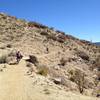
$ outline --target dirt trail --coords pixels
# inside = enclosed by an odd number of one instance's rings
[[[5,68],[5,71],[0,73],[0,100],[36,100],[35,97],[36,96],[39,97],[36,95],[39,95],[35,93],[35,95],[33,95],[34,93],[36,91],[32,91],[34,90],[33,87],[32,82],[33,82],[31,78],[26,74],[27,68],[25,68],[25,62],[23,61],[18,65],[16,65],[8,66],[6,70]],[[33,97],[31,96],[35,96],[34,97]]]
[[[30,98],[27,98],[27,93],[25,89],[26,81],[26,79],[28,83],[27,77],[25,75],[25,71],[23,67],[19,65],[17,66],[11,65],[13,66],[9,66],[5,71],[6,72],[2,72],[0,76],[0,100],[27,100]]]
[[[44,89],[39,86],[36,86],[34,89],[33,82],[32,78],[28,75],[27,76],[27,72],[28,70],[26,66],[25,68],[26,63],[25,65],[25,61],[21,61],[20,64],[16,65],[7,66],[6,70],[5,68],[4,71],[5,72],[0,72],[0,100],[41,100],[42,97],[44,100],[48,100],[47,99],[48,98],[44,98],[45,96],[45,94],[41,93],[41,89],[42,90]],[[50,100],[52,99],[48,99],[49,100]]]
[[[27,68],[25,66],[25,62],[23,61],[21,61],[20,64],[16,65],[14,65],[8,66],[8,64],[6,69],[4,69],[4,72],[0,72],[0,100],[43,100],[41,99],[48,100],[98,100],[93,98],[93,99],[89,97],[85,97],[80,95],[75,95],[70,92],[67,92],[69,93],[62,91],[64,90],[59,91],[54,89],[52,89],[48,86],[49,87],[45,87],[50,90],[50,94],[47,94],[42,91],[45,89],[45,88],[40,85],[37,84],[35,87],[33,84],[33,80],[35,79],[33,79],[29,76],[26,74],[27,70]]]

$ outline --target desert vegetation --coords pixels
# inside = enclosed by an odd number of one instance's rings
[[[49,74],[49,70],[48,67],[47,67],[44,65],[39,65],[37,69],[38,69],[38,70],[37,74],[44,75],[42,76],[47,76]]]
[[[85,80],[85,74],[79,70],[70,70],[69,72],[71,75],[70,80],[76,83],[78,87],[80,93],[83,93],[84,92]]]
[[[71,96],[74,93],[80,93],[81,95],[94,96],[99,98],[100,90],[99,91],[100,83],[100,47],[96,46],[90,42],[88,41],[78,39],[61,31],[50,28],[46,26],[36,22],[28,22],[24,20],[15,18],[4,14],[0,14],[0,66],[2,72],[5,74],[0,73],[1,74],[0,76],[9,76],[13,78],[7,78],[6,80],[10,81],[8,80],[14,81],[11,79],[16,79],[18,83],[16,84],[22,84],[22,83],[18,81],[21,80],[25,82],[25,86],[28,88],[32,87],[31,88],[32,92],[34,95],[33,90],[38,87],[46,96],[51,95],[53,90],[54,89],[58,91],[65,91],[64,94],[68,93],[66,92],[71,92]],[[15,65],[16,59],[16,51],[20,51],[22,53],[23,57],[19,63]],[[48,87],[52,88],[50,91],[46,89],[44,89],[44,87]],[[8,66],[4,69],[1,67],[4,65]],[[23,90],[19,85],[18,90],[20,90],[19,87]],[[33,82],[32,86],[29,84]],[[7,83],[11,85],[10,82]],[[27,90],[26,87],[23,87],[24,88]],[[29,95],[31,91],[28,92]],[[32,80],[32,82],[29,81]],[[38,92],[40,92],[39,89]],[[27,85],[28,82],[28,87]]]
[[[0,58],[0,64],[5,63],[7,63],[7,55],[2,55]]]

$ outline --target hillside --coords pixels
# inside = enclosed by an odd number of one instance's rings
[[[96,42],[95,44],[99,46],[100,46],[100,42]]]
[[[0,88],[2,92],[0,94],[1,100],[39,100],[42,98],[46,100],[81,100],[98,100],[100,96],[100,47],[93,44],[88,41],[78,39],[70,35],[68,35],[61,31],[53,29],[39,23],[35,22],[30,22],[11,16],[1,13],[0,16],[0,72],[0,79],[1,83],[0,84]],[[16,64],[16,59],[15,55],[16,51],[20,51],[22,53],[23,57],[19,64]],[[4,84],[8,82],[8,85]],[[9,97],[7,94],[9,94],[10,93]]]

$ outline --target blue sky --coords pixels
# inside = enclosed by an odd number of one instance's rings
[[[15,16],[19,18],[21,18],[32,21],[36,21],[46,25],[54,27],[56,29],[58,29],[70,34],[79,38],[89,40],[96,41],[100,41],[100,0],[0,0],[0,12],[4,12],[11,15]]]

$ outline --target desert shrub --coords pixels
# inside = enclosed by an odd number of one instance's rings
[[[48,89],[44,89],[45,94],[48,95],[50,94],[50,91]]]
[[[61,58],[60,63],[60,65],[65,66],[65,65],[67,61],[63,58]]]
[[[100,70],[100,56],[98,56],[94,61],[91,67],[89,68],[92,70],[96,68],[99,72]]]
[[[44,28],[42,29],[48,28],[48,27],[42,24],[35,22],[31,22],[33,21],[29,22],[28,21],[28,26],[31,27]]]
[[[28,62],[26,62],[26,67],[32,67],[32,63]]]
[[[2,55],[0,58],[0,64],[5,63],[7,63],[7,56],[6,55]]]
[[[92,95],[97,97],[100,98],[100,85],[95,88],[94,89],[92,93]]]
[[[100,72],[98,72],[97,75],[97,79],[100,83]]]
[[[94,80],[95,87],[96,85],[97,87],[100,81],[100,78],[99,80],[100,76],[99,75],[98,77],[99,74],[98,73],[97,76]]]
[[[37,57],[33,55],[29,55],[29,59],[27,60],[25,61],[27,61],[34,64],[36,66],[38,63]]]
[[[76,51],[77,51],[77,48],[72,49]]]
[[[54,30],[54,27],[50,27],[50,30]]]
[[[0,49],[5,49],[6,47],[7,46],[4,45],[0,46]]]
[[[33,22],[28,22],[28,26],[30,27],[34,27],[35,26],[39,28],[39,25],[35,25],[35,23]]]
[[[47,35],[48,40],[49,39],[53,39],[51,40],[57,41],[61,43],[64,43],[65,41],[66,36],[62,35],[57,36],[53,34],[51,34]]]
[[[77,51],[77,55],[83,59],[84,60],[85,60],[89,61],[89,57],[85,52],[81,51]]]
[[[6,16],[2,16],[2,19],[7,19],[7,17]]]
[[[82,92],[83,94],[85,82],[85,74],[83,73],[79,70],[74,70],[76,71],[72,70],[69,72],[71,75],[70,80],[76,83],[81,94]]]
[[[43,66],[39,66],[38,68],[38,72],[37,73],[44,76],[47,76],[49,72],[49,70],[44,64]]]
[[[10,57],[15,57],[16,55],[16,50],[13,50],[9,52],[8,55]]]
[[[47,36],[49,34],[47,32],[43,31],[39,34]]]
[[[65,35],[65,32],[59,31],[61,30],[56,30],[57,33],[62,33],[60,34]]]
[[[7,44],[7,46],[5,47],[11,48],[13,46],[11,44]]]
[[[69,58],[68,57],[67,62],[77,61],[77,58]]]
[[[61,43],[64,43],[64,39],[60,38],[57,38],[57,41]]]
[[[58,42],[63,43],[64,43],[66,39],[66,35],[64,33],[60,33],[60,35],[58,32],[57,40]]]
[[[51,40],[57,41],[57,37],[55,35],[51,34],[47,36],[47,39],[53,39]]]

